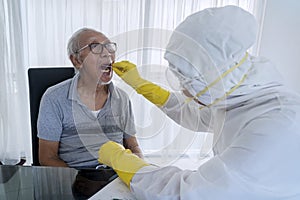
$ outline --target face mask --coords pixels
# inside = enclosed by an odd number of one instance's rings
[[[166,77],[169,84],[171,88],[175,91],[181,91],[186,90],[195,98],[193,99],[198,99],[202,104],[208,105],[212,102],[212,98],[210,94],[208,90],[206,93],[205,93],[198,97],[196,96],[198,92],[203,90],[206,86],[203,82],[201,77],[197,76],[193,77],[194,78],[189,78],[182,73],[178,71],[178,70],[175,66],[171,65],[170,65],[166,72]]]
[[[243,58],[242,58],[240,62],[230,68],[217,77],[214,81],[210,81],[210,83],[208,84],[204,84],[204,81],[194,79],[188,84],[184,87],[188,89],[187,90],[191,92],[191,93],[194,97],[194,99],[197,99],[207,106],[210,106],[215,104],[225,99],[242,84],[247,77],[247,73],[242,76],[238,83],[237,83],[232,87],[226,90],[224,87],[224,83],[222,81],[224,77],[225,77],[234,70],[245,62],[248,56],[247,52]],[[248,71],[252,69],[250,68],[249,67]]]
[[[210,91],[208,91],[203,94],[201,94],[198,98],[197,96],[198,92],[204,90],[202,89],[206,87],[207,86],[200,81],[198,80],[192,80],[189,82],[184,83],[183,87],[193,96],[193,98],[198,100],[205,105],[208,105],[212,103],[212,97],[210,93]]]

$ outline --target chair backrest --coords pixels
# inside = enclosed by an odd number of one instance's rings
[[[32,68],[28,69],[29,90],[30,102],[31,127],[32,133],[31,131],[32,137],[32,157],[33,161],[32,165],[39,166],[39,159],[38,155],[39,149],[39,143],[37,135],[37,121],[39,110],[40,101],[42,96],[48,87],[52,86],[69,78],[73,77],[75,73],[74,68],[68,67],[55,67],[51,68]]]

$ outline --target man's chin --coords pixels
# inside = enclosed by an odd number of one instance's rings
[[[99,79],[98,84],[99,85],[107,85],[111,83],[112,81],[112,79],[108,79],[104,80],[103,79]]]

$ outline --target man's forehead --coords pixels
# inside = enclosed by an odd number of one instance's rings
[[[84,32],[80,35],[80,43],[88,43],[97,42],[102,43],[110,40],[103,34],[99,32],[93,31],[86,31]]]

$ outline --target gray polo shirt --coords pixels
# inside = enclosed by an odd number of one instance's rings
[[[98,163],[98,151],[102,144],[110,140],[123,144],[123,139],[131,136],[136,133],[134,121],[134,117],[132,112],[131,103],[127,94],[122,90],[110,83],[109,88],[110,95],[105,104],[96,117],[89,108],[82,103],[77,92],[77,85],[79,74],[77,74],[72,78],[60,83],[47,89],[42,98],[41,101],[37,127],[38,129],[38,137],[45,140],[54,141],[59,141],[59,157],[63,160],[71,167],[79,168],[96,166]]]

